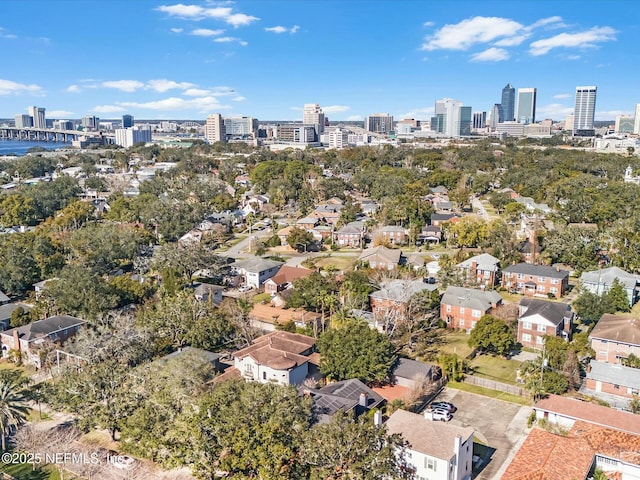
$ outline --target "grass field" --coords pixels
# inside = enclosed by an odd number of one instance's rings
[[[514,360],[509,360],[502,357],[487,355],[477,355],[474,359],[470,361],[470,365],[473,369],[474,376],[478,376],[505,383],[516,384],[516,370],[520,367],[521,362]]]
[[[461,358],[466,358],[473,350],[467,343],[470,336],[463,332],[457,332],[449,331],[444,335],[445,343],[438,349],[444,353],[457,354]]]
[[[506,393],[477,386],[461,382],[448,381],[447,387],[469,392],[517,404],[524,405],[530,405],[532,401],[526,398],[512,395]]]
[[[339,256],[333,256],[332,257],[330,253],[328,256],[324,256],[316,257],[313,259],[315,266],[321,268],[325,268],[330,265],[333,265],[338,271],[342,271],[351,269],[357,261],[357,257]]]
[[[45,466],[41,468],[37,468],[34,470],[32,464],[8,464],[0,463],[0,472],[6,473],[19,480],[61,480],[61,476],[56,467],[50,466]],[[78,477],[66,475],[63,477],[67,480],[75,479]]]

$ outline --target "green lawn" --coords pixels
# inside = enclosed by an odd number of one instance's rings
[[[474,350],[467,344],[469,337],[469,335],[463,332],[447,331],[444,337],[445,343],[439,348],[443,353],[456,354],[461,358],[465,358]]]
[[[8,474],[19,480],[60,480],[61,478],[57,468],[49,465],[41,468],[37,468],[34,470],[31,464],[8,464],[0,463],[0,471]],[[65,480],[70,480],[77,477],[72,477],[68,474],[64,476]]]
[[[484,355],[477,355],[474,359],[470,361],[470,365],[473,369],[473,375],[515,385],[516,383],[516,371],[520,366],[522,362],[507,359],[498,356]]]
[[[492,398],[494,398],[512,403],[523,405],[531,405],[531,400],[523,397],[511,395],[506,393],[477,386],[461,382],[447,381],[447,387],[481,395]]]

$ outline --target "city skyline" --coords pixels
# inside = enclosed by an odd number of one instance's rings
[[[639,4],[619,0],[607,3],[607,9],[596,8],[596,2],[582,2],[580,10],[570,1],[548,3],[549,8],[540,8],[541,2],[456,2],[447,4],[405,1],[341,2],[324,0],[312,2],[270,1],[266,2],[154,1],[133,2],[96,0],[82,3],[81,12],[76,1],[5,0],[0,26],[0,47],[3,51],[3,68],[0,74],[0,119],[28,113],[29,106],[45,106],[47,118],[75,119],[90,115],[116,119],[127,113],[141,119],[205,120],[212,113],[277,120],[302,120],[304,104],[318,104],[330,120],[362,120],[376,112],[387,112],[397,120],[404,118],[430,119],[434,114],[434,102],[440,98],[455,98],[476,111],[490,112],[494,104],[500,103],[503,85],[512,84],[515,89],[537,88],[535,120],[550,118],[561,120],[573,112],[576,85],[598,85],[596,120],[614,120],[617,114],[632,115],[640,97],[636,90],[640,73],[623,67],[638,58],[634,48],[640,35]]]

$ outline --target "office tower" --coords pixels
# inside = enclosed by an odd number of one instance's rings
[[[324,134],[325,121],[325,117],[323,112],[319,104],[305,104],[303,110],[303,124],[310,125],[314,125],[315,127],[317,138],[318,139],[323,132]]]
[[[635,120],[633,116],[621,115],[617,115],[615,121],[615,133],[633,133],[634,127],[634,122]]]
[[[288,123],[286,124],[280,124],[278,127],[277,139],[281,142],[296,143],[313,143],[317,141],[316,130],[316,125],[308,125],[296,123]]]
[[[387,113],[377,113],[365,117],[364,126],[365,130],[376,133],[383,134],[389,134],[393,129],[393,116]]]
[[[494,104],[494,105],[490,113],[489,126],[491,130],[495,130],[503,115],[502,113],[502,109],[501,104]]]
[[[441,100],[436,100],[435,104],[434,115],[431,119],[431,131],[440,133],[444,133],[445,129],[446,111],[445,103],[446,99]]]
[[[31,116],[27,114],[17,114],[19,115],[15,115],[15,127],[18,128],[25,128],[32,127],[33,125],[33,120]]]
[[[122,116],[122,128],[129,128],[134,126],[134,117],[131,115],[126,114]]]
[[[515,105],[515,89],[509,82],[502,90],[501,107],[503,116],[499,119],[499,123],[507,121],[514,121]]]
[[[57,120],[53,121],[53,128],[57,130],[74,130],[74,124],[72,121],[66,120]]]
[[[222,142],[226,140],[225,129],[223,120],[221,114],[217,113],[216,114],[212,114],[207,117],[205,125],[205,131],[204,136],[208,143],[212,144],[218,142]]]
[[[572,114],[568,114],[565,120],[563,130],[568,131],[573,131],[574,119],[574,115]]]
[[[597,90],[597,86],[578,86],[576,89],[574,112],[573,136],[595,136],[594,124],[594,120]]]
[[[518,94],[516,122],[525,124],[535,123],[536,98],[537,90],[536,88],[518,88]]]
[[[437,100],[435,108],[436,116],[431,120],[437,122],[436,126],[432,123],[432,131],[436,131],[444,134],[449,137],[457,137],[471,134],[472,111],[471,107],[463,106],[462,102],[454,99],[446,98],[441,100]]]
[[[328,135],[329,139],[329,148],[346,148],[348,145],[348,131],[340,128],[335,128],[330,130]]]
[[[45,129],[46,127],[45,108],[40,108],[36,106],[30,106],[29,109],[29,113],[32,118],[32,123],[35,128]]]
[[[92,129],[98,129],[99,125],[99,118],[95,116],[90,116],[88,115],[81,118],[81,124],[83,128]]]
[[[225,134],[227,138],[236,139],[251,139],[256,138],[256,134],[258,125],[257,118],[243,116],[241,117],[226,117],[223,119],[225,130]]]
[[[638,103],[635,108],[635,112],[634,125],[633,133],[636,134],[640,135],[640,103]]]
[[[473,112],[472,128],[475,130],[481,129],[485,127],[487,114],[486,112]]]
[[[125,148],[129,148],[138,143],[146,143],[152,141],[152,134],[150,129],[135,126],[124,129],[115,129],[115,142],[116,144]]]

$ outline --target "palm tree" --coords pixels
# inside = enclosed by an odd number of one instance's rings
[[[6,378],[0,378],[0,430],[2,451],[6,451],[6,438],[12,427],[22,425],[25,421],[29,411],[27,391],[21,384],[14,379]]]

